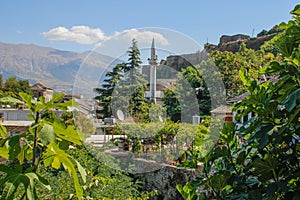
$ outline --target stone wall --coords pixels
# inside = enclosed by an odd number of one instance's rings
[[[194,180],[198,177],[201,177],[198,171],[194,169],[179,168],[175,166],[166,164],[165,163],[164,159],[157,154],[148,154],[136,155],[131,152],[114,150],[105,151],[118,160],[122,169],[131,171],[133,178],[143,183],[141,190],[144,191],[149,191],[157,190],[159,194],[151,199],[156,200],[178,200],[183,199],[178,191],[177,192],[176,185],[179,184],[184,185],[188,182]],[[149,159],[154,157],[156,158],[155,160]]]
[[[195,180],[195,178],[201,175],[194,169],[178,168],[174,166],[162,164],[159,169],[152,171],[134,174],[134,178],[137,179],[143,183],[143,188],[141,189],[145,191],[149,191],[158,190],[158,195],[152,199],[156,200],[178,200],[183,199],[179,192],[177,191],[176,186],[178,184],[185,185],[189,181]],[[142,161],[144,162],[143,166],[148,161]],[[153,165],[153,162],[148,164]],[[138,162],[142,162],[141,160]]]

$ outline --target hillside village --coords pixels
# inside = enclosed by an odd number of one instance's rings
[[[4,77],[15,71],[8,66],[12,63],[28,62],[28,54],[22,54],[19,59],[13,60],[18,49],[9,45],[0,43],[0,53],[6,54],[0,59],[4,72],[1,76],[0,120],[0,183],[0,197],[12,199],[16,195],[23,199],[35,199],[38,195],[46,199],[58,196],[65,198],[96,199],[172,199],[298,199],[300,184],[299,173],[300,147],[299,122],[300,118],[299,57],[300,4],[291,13],[294,18],[289,23],[274,27],[268,31],[262,30],[256,37],[240,34],[221,36],[218,45],[206,43],[204,50],[182,55],[170,55],[162,59],[157,50],[155,36],[151,41],[147,63],[143,63],[140,58],[139,41],[133,38],[126,54],[127,60],[117,60],[109,70],[103,71],[101,66],[109,63],[111,58],[97,53],[96,62],[88,62],[89,75],[90,79],[83,83],[79,91],[92,90],[95,96],[86,98],[85,94],[72,94],[70,89],[59,88],[60,83],[45,84],[61,80],[69,87],[76,76],[75,71],[88,53],[79,54],[34,46],[32,49],[26,45],[19,48],[42,52],[37,65],[33,56],[29,67],[18,65],[20,73],[12,77]],[[28,75],[37,74],[36,80],[28,80]],[[104,73],[100,83],[96,76]],[[10,185],[14,185],[13,192],[9,192]],[[26,191],[19,187],[21,182]],[[58,94],[63,90],[66,94]],[[56,187],[63,183],[64,187]]]
[[[192,65],[194,61],[200,62],[207,59],[205,52],[210,52],[214,50],[233,52],[238,52],[241,44],[245,43],[247,48],[257,50],[267,41],[273,38],[275,34],[271,30],[271,34],[261,35],[254,39],[250,39],[250,37],[246,35],[240,34],[229,36],[224,35],[220,37],[220,42],[218,45],[206,44],[204,51],[192,54],[178,55],[176,56],[172,55],[167,57],[165,62],[163,58],[159,65],[157,62],[158,78],[155,78],[155,83],[151,79],[150,65],[144,65],[142,71],[145,75],[146,80],[150,83],[144,95],[146,99],[151,99],[151,84],[155,84],[155,102],[157,101],[158,104],[163,105],[164,92],[166,91],[176,84],[176,74],[171,74],[175,71],[178,71]],[[96,114],[101,112],[102,107],[96,105],[98,101],[88,100],[84,100],[82,95],[66,95],[61,101],[66,101],[73,99],[80,104],[76,109],[77,110],[88,117],[93,123],[96,128],[94,134],[96,135],[86,140],[89,142],[95,144],[103,144],[104,140],[107,141],[114,136],[108,136],[108,140],[101,135],[105,132],[105,124],[108,123],[113,126],[108,126],[110,135],[116,121],[121,122],[117,116],[110,116],[111,118],[106,118],[102,115]],[[28,129],[32,122],[26,117],[30,112],[22,104],[15,108],[2,108],[0,114],[2,117],[2,125],[7,127],[9,134],[14,135],[20,133]],[[227,100],[227,105],[222,105],[210,111],[212,116],[219,117],[226,121],[234,121],[236,113],[232,111],[232,105],[242,100],[247,97],[248,93],[246,93]],[[42,95],[44,97],[46,102],[51,100],[54,90],[51,88],[41,83],[37,83],[30,86],[33,97],[38,100]],[[239,128],[246,121],[252,117],[251,113],[236,123]],[[156,59],[155,44],[153,39],[152,44],[152,53]],[[200,116],[196,117],[194,123],[200,123]],[[70,113],[75,108],[69,108]],[[56,111],[59,116],[62,111]],[[195,117],[190,116],[191,119]],[[169,68],[174,71],[172,72]]]

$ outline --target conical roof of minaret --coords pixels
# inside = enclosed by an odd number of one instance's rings
[[[152,44],[151,48],[155,48],[155,41],[153,37]]]
[[[158,64],[157,61],[157,56],[155,50],[155,41],[153,37],[151,48],[151,56],[148,60],[150,65],[157,65]]]

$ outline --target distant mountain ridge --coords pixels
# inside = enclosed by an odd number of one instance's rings
[[[9,44],[0,42],[0,71],[4,77],[15,76],[21,79],[27,79],[32,83],[41,82],[53,88],[56,92],[71,93],[73,84],[78,71],[82,63],[84,62],[85,72],[85,77],[89,77],[88,80],[84,80],[82,87],[82,94],[88,86],[92,88],[96,86],[96,82],[99,78],[105,69],[114,59],[111,57],[103,55],[93,52],[94,53],[88,52],[80,53],[69,51],[64,51],[48,47],[43,47],[32,44]]]

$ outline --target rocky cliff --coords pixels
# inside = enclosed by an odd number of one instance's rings
[[[235,52],[239,51],[240,45],[243,43],[245,43],[247,48],[257,50],[259,50],[262,45],[267,41],[271,40],[276,34],[269,35],[265,35],[254,38],[250,38],[249,36],[245,35],[237,34],[239,35],[227,36],[221,36],[220,41],[218,45],[211,44],[207,44],[205,45],[205,49],[207,52],[211,52],[212,50],[227,51],[231,52]]]
[[[210,44],[206,44],[204,49],[205,50],[190,54],[178,55],[172,55],[167,57],[167,65],[174,69],[174,70],[179,71],[183,68],[184,68],[190,65],[194,65],[195,63],[199,63],[203,60],[207,59],[208,57],[208,53],[209,53],[214,50],[223,51],[235,52],[239,51],[240,45],[245,42],[247,48],[257,50],[259,50],[262,45],[267,41],[271,40],[276,34],[259,36],[260,37],[254,38],[250,38],[249,36],[241,34],[237,34],[237,35],[230,36],[224,35],[220,37],[220,41],[218,45]]]

